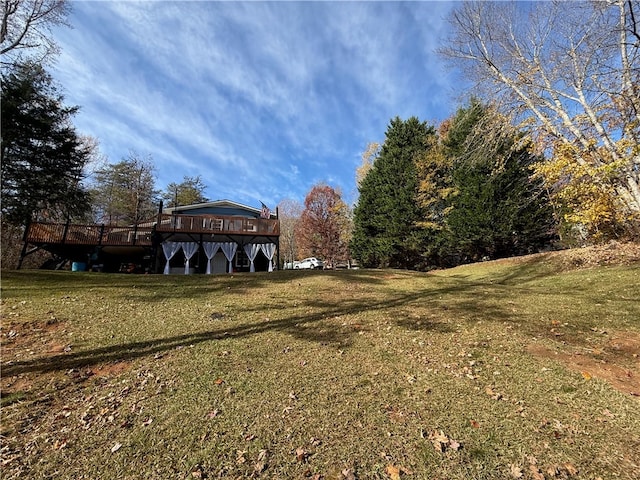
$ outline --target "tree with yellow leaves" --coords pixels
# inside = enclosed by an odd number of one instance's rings
[[[610,0],[598,2],[497,2],[472,1],[461,3],[451,14],[452,33],[442,52],[456,67],[461,66],[476,85],[476,90],[498,105],[502,113],[535,141],[539,152],[554,152],[549,166],[539,166],[538,170],[564,209],[565,220],[584,227],[586,232],[604,240],[612,235],[638,235],[640,228],[640,38],[640,3],[636,0]]]
[[[552,159],[534,164],[534,170],[545,182],[555,209],[562,223],[561,234],[567,242],[601,241],[622,236],[639,236],[640,213],[628,209],[617,187],[617,180],[626,167],[629,156],[638,155],[638,145],[633,146],[627,140],[621,140],[616,143],[618,155],[615,160],[604,148],[593,145],[586,149],[567,142],[559,142],[554,146]]]

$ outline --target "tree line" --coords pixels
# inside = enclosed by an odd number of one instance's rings
[[[281,202],[281,250],[286,261],[306,256],[319,256],[330,264],[355,257],[362,265],[421,269],[533,252],[542,249],[618,239],[638,239],[640,233],[640,4],[637,0],[613,0],[609,2],[463,2],[450,15],[450,36],[439,52],[475,84],[472,98],[441,125],[430,125],[416,118],[390,120],[384,142],[368,144],[356,174],[359,196],[353,208],[346,205],[339,190],[324,184],[314,185],[302,204],[289,200]],[[2,226],[3,261],[6,265],[8,246],[18,243],[23,227],[33,220],[93,222],[126,225],[146,220],[155,214],[160,199],[168,206],[207,202],[199,175],[156,189],[153,159],[131,151],[115,164],[100,157],[96,140],[79,134],[72,124],[79,107],[65,105],[63,95],[44,67],[58,49],[50,34],[52,26],[65,25],[70,6],[67,0],[12,0],[3,4],[0,33],[2,78],[1,120]]]

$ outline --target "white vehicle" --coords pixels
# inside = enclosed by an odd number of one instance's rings
[[[304,259],[300,261],[296,264],[295,263],[293,269],[322,269],[324,265],[322,261],[314,257],[310,257]]]

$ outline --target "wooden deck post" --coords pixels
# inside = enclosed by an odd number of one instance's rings
[[[277,265],[277,270],[280,270],[280,232],[278,229],[277,241],[276,239]],[[276,220],[279,220],[279,211],[277,205],[276,208]]]
[[[27,243],[28,233],[31,223],[29,219],[26,224],[23,236],[23,245],[20,256],[18,261],[17,268],[18,270],[21,269],[21,266],[26,255],[27,247]]]
[[[163,248],[158,248],[162,241],[161,234],[157,230],[162,221],[163,203],[164,201],[160,200],[159,205],[156,224],[152,226],[151,238],[152,242],[152,255],[154,263],[154,268],[153,273],[157,274],[161,272],[161,261],[159,257],[159,252]]]
[[[70,219],[67,219],[67,221],[65,224],[62,237],[61,244],[65,244],[69,228],[70,224]]]

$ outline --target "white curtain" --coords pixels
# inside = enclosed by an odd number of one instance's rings
[[[273,262],[272,262],[275,251],[276,244],[270,243],[268,244],[263,244],[262,243],[261,248],[264,254],[267,258],[269,260],[268,271],[271,272],[273,271]]]
[[[199,247],[197,242],[182,242],[181,244],[186,260],[185,265],[185,269],[184,274],[188,276],[189,272],[190,260],[197,251]]]
[[[211,260],[215,255],[219,249],[221,245],[220,243],[208,242],[203,242],[203,246],[205,253],[207,257],[207,263],[206,274],[211,274]]]
[[[167,241],[162,243],[163,250],[166,260],[165,268],[163,274],[170,274],[170,268],[169,264],[172,257],[178,252],[181,247],[180,242],[175,242]]]
[[[255,272],[255,268],[254,261],[257,255],[260,250],[260,245],[258,244],[247,244],[245,245],[244,246],[244,250],[248,257],[250,261],[250,272]]]
[[[225,242],[220,244],[223,252],[228,261],[228,274],[233,272],[232,260],[236,252],[237,248],[237,244],[234,242]]]

